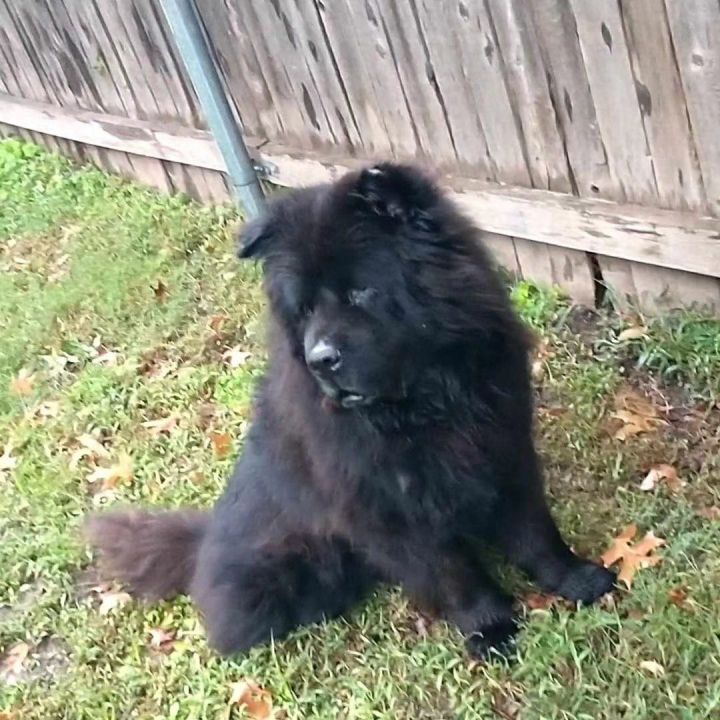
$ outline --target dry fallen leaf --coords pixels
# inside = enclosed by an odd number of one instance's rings
[[[229,349],[223,353],[222,357],[233,368],[239,367],[247,362],[251,355],[251,353],[241,350],[239,346],[232,347],[234,348]]]
[[[687,606],[688,600],[688,595],[687,591],[683,588],[679,587],[671,590],[668,593],[668,598],[670,602],[678,607],[682,608]]]
[[[634,524],[629,526],[618,536],[614,539],[612,545],[600,558],[605,567],[609,567],[620,561],[620,569],[618,580],[624,583],[629,590],[631,588],[634,576],[637,570],[653,566],[661,562],[661,557],[653,554],[655,550],[665,544],[665,540],[654,535],[651,531],[646,534],[643,539],[633,545],[631,543],[637,532],[637,528]]]
[[[16,377],[12,379],[9,386],[10,392],[18,396],[24,397],[29,395],[33,392],[33,388],[36,376],[25,369],[21,369]]]
[[[708,520],[720,520],[720,506],[708,506],[697,511],[697,514],[701,517]]]
[[[56,377],[65,372],[68,366],[77,365],[80,361],[79,357],[65,353],[58,354],[54,349],[51,354],[39,356],[44,360],[48,367],[48,370],[51,377]]]
[[[251,680],[245,679],[232,685],[231,694],[230,705],[235,705],[242,706],[248,716],[254,720],[266,720],[272,717],[273,709],[271,692],[261,687]]]
[[[152,436],[157,436],[163,433],[169,433],[177,426],[178,418],[174,416],[167,416],[169,417],[147,421],[142,423],[142,426],[146,428]]]
[[[23,665],[29,654],[30,648],[28,644],[24,642],[19,642],[12,646],[5,654],[0,665],[0,677],[9,684],[13,684],[22,670]]]
[[[215,315],[210,318],[209,325],[210,328],[216,335],[220,333],[222,327],[229,318],[227,315]]]
[[[15,712],[11,711],[0,711],[0,720],[18,720],[18,716]]]
[[[168,358],[165,349],[161,347],[144,353],[143,358],[137,369],[138,373],[151,379],[155,380],[164,378],[177,369],[177,362]]]
[[[647,328],[643,326],[630,326],[619,333],[617,337],[618,341],[622,342],[641,338],[647,336]]]
[[[686,483],[679,478],[676,470],[673,466],[666,464],[662,464],[652,467],[638,488],[643,491],[653,491],[662,480],[672,492],[679,492]]]
[[[168,288],[162,280],[158,280],[156,284],[153,288],[153,292],[156,299],[158,303],[164,303],[167,298],[168,294]]]
[[[665,667],[655,661],[648,660],[646,661],[641,661],[639,665],[641,669],[652,675],[656,677],[662,677],[665,673]]]
[[[617,394],[615,401],[615,409],[611,417],[622,422],[621,426],[615,431],[613,437],[618,440],[623,441],[632,436],[652,431],[666,422],[660,417],[658,409],[649,400],[632,389],[625,389]]]
[[[230,452],[232,448],[232,439],[229,433],[225,432],[213,432],[210,437],[215,455],[219,458],[225,458]]]
[[[91,454],[98,458],[110,459],[110,452],[96,439],[91,434],[83,434],[77,439],[81,446]]]
[[[109,467],[98,467],[87,477],[87,481],[91,483],[101,482],[100,491],[106,491],[115,489],[120,483],[129,483],[133,475],[133,466],[131,457],[126,454],[121,454],[117,462]]]
[[[556,596],[539,593],[534,593],[530,592],[522,598],[522,602],[526,605],[528,609],[532,611],[537,610],[547,610],[557,605],[560,599]]]
[[[117,586],[113,584],[102,584],[90,589],[95,592],[100,600],[99,615],[106,615],[115,609],[121,607],[131,601],[132,597],[126,592],[117,589]]]
[[[169,654],[173,651],[175,643],[176,633],[174,630],[170,630],[163,628],[152,628],[149,630],[150,638],[150,648],[155,651],[164,654]]]

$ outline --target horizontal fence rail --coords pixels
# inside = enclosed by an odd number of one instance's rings
[[[289,186],[327,180],[365,161],[392,158],[420,162],[458,192],[457,200],[488,233],[487,242],[497,259],[516,275],[561,284],[577,301],[593,304],[599,284],[621,308],[631,301],[647,312],[694,303],[720,310],[720,132],[720,4],[715,0],[451,0],[195,0],[223,82],[256,163],[267,179]],[[25,136],[57,151],[170,191],[181,190],[209,203],[228,199],[224,162],[209,133],[158,0],[53,0],[1,0],[0,17],[0,134]]]

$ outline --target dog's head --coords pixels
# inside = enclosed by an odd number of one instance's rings
[[[378,401],[395,401],[406,397],[425,370],[442,356],[450,357],[459,343],[475,342],[489,330],[487,312],[497,293],[497,283],[477,242],[477,232],[427,178],[414,168],[385,163],[348,175],[333,184],[292,191],[272,202],[263,217],[248,224],[240,232],[239,256],[262,259],[272,314],[282,327],[298,360],[304,363],[324,394],[345,408],[370,406]]]

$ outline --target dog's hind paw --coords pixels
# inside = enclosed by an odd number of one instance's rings
[[[472,657],[478,660],[488,660],[494,656],[511,657],[514,653],[516,646],[516,635],[519,628],[517,622],[513,617],[479,628],[468,636],[466,643],[467,650]]]

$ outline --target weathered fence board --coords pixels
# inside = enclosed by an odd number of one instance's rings
[[[329,179],[360,163],[390,157],[416,161],[434,169],[461,192],[457,200],[489,232],[488,244],[500,262],[515,274],[561,284],[579,301],[593,303],[600,282],[620,307],[629,301],[651,311],[692,302],[720,309],[720,220],[720,190],[720,6],[716,0],[453,0],[195,0],[224,83],[248,142],[275,182],[292,185]],[[0,132],[35,140],[55,150],[168,191],[182,190],[210,203],[228,198],[223,162],[212,139],[157,0],[0,0]]]
[[[711,208],[716,214],[720,214],[720,135],[718,131],[718,119],[720,115],[720,5],[713,0],[666,0],[667,11],[670,22],[677,61],[685,92],[687,107],[697,145],[699,162],[702,172],[703,181]]]
[[[590,199],[540,190],[504,187],[449,175],[444,181],[457,192],[457,202],[487,231],[532,241],[564,251],[586,251],[645,264],[720,277],[720,220],[691,213]],[[133,120],[83,111],[68,111],[46,104],[34,103],[0,95],[0,117],[10,119],[12,125],[78,142],[111,149],[215,171],[224,171],[223,159],[208,132],[173,125],[156,126],[147,121]],[[282,185],[293,186],[330,181],[363,161],[339,158],[327,163],[322,154],[316,160],[308,152],[297,158],[280,147],[249,138],[256,159],[266,164],[270,171],[270,179]],[[579,266],[576,259],[570,263]]]

